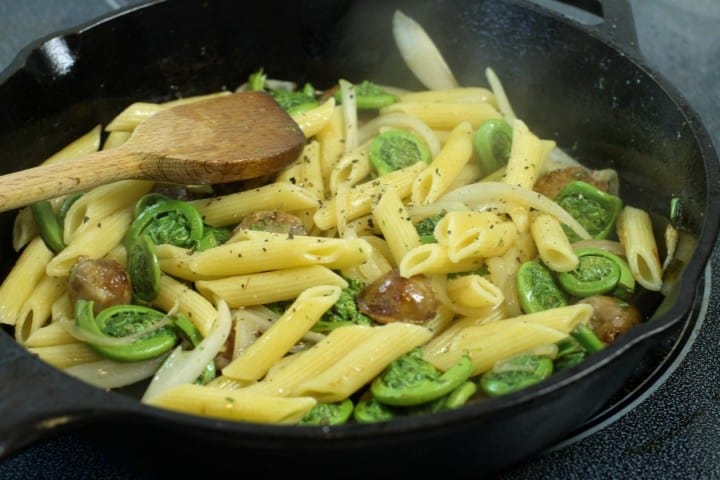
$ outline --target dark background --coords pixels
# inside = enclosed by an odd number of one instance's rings
[[[720,337],[717,281],[708,273],[706,290],[710,292],[710,299],[705,306],[707,313],[691,335],[690,348],[681,352],[675,365],[660,379],[658,387],[589,431],[573,437],[562,445],[504,475],[503,479],[551,478],[584,479],[630,478],[635,479],[720,479]],[[701,117],[716,146],[720,146],[720,0],[629,0],[632,7],[639,48],[650,66],[680,91]],[[138,0],[0,0],[0,71],[8,66],[21,49],[34,40],[59,30],[70,28],[116,9],[142,2]],[[0,479],[55,478],[79,479],[86,478],[122,479],[151,478],[142,472],[135,471],[110,459],[79,434],[71,434],[37,445],[0,464]],[[712,266],[718,265],[720,251],[716,246],[712,260]],[[555,0],[534,0],[543,5],[553,5]],[[478,474],[482,476],[482,466],[478,464]]]

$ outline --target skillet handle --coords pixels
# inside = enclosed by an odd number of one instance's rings
[[[64,374],[28,353],[8,336],[0,331],[0,461],[10,456],[33,443],[78,426],[82,422],[119,413],[126,413],[132,409],[132,402],[117,394],[112,394],[86,384]]]
[[[561,14],[582,25],[585,29],[595,32],[605,40],[618,45],[624,49],[636,54],[640,53],[632,8],[629,0],[530,0],[546,8]]]

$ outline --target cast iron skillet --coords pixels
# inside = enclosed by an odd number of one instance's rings
[[[100,447],[161,473],[203,471],[215,468],[340,477],[389,477],[401,474],[449,474],[460,477],[484,477],[500,471],[547,448],[587,420],[616,393],[645,354],[690,313],[718,231],[718,164],[711,140],[684,98],[646,65],[633,47],[616,43],[613,12],[630,11],[624,1],[584,2],[605,13],[605,24],[585,26],[520,0],[347,1],[324,0],[301,6],[299,2],[237,2],[233,0],[161,0],[114,15],[80,29],[51,37],[24,51],[0,79],[0,145],[2,173],[32,166],[99,122],[104,124],[126,105],[137,100],[159,100],[229,88],[242,83],[250,72],[261,66],[274,77],[308,81],[321,88],[332,85],[339,77],[420,88],[399,57],[392,42],[390,18],[397,7],[423,24],[439,46],[462,85],[485,85],[484,68],[491,65],[502,79],[518,116],[542,137],[552,138],[589,166],[615,166],[623,179],[622,192],[628,203],[644,207],[655,216],[666,216],[670,197],[682,199],[685,256],[683,274],[664,301],[649,296],[644,307],[653,318],[583,364],[524,391],[431,416],[405,418],[385,424],[303,428],[236,423],[189,416],[146,407],[124,392],[106,392],[80,383],[27,354],[8,334],[0,333],[0,458],[5,458],[36,441],[81,426],[93,426]],[[14,262],[10,234],[14,213],[0,215],[0,245],[5,272]]]

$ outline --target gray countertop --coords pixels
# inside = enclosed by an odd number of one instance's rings
[[[587,436],[530,461],[505,475],[504,479],[547,478],[580,479],[632,478],[637,479],[680,478],[707,479],[720,478],[720,370],[717,365],[720,354],[720,314],[716,301],[710,300],[707,314],[691,348],[677,368],[656,391],[618,419]],[[631,0],[640,49],[649,64],[675,87],[698,113],[716,145],[720,145],[720,0]],[[66,29],[116,9],[141,2],[133,0],[0,0],[0,71],[9,65],[19,50],[33,40],[58,30]],[[48,441],[0,464],[0,478],[99,478],[146,478],[139,472],[129,472],[120,465],[106,464],[106,459],[89,445],[75,444],[72,435]],[[718,297],[717,280],[710,287],[712,299]],[[711,262],[718,266],[719,250],[717,246]]]

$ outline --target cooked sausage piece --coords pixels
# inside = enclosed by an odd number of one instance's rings
[[[625,301],[614,297],[602,295],[598,295],[584,298],[578,303],[589,303],[593,308],[593,314],[589,322],[589,326],[599,339],[606,343],[611,343],[620,335],[626,332],[641,322],[641,314],[638,309]]]
[[[603,191],[607,192],[609,188],[608,182],[603,180],[599,180],[592,175],[592,171],[582,167],[577,166],[558,169],[551,171],[538,178],[534,186],[534,190],[552,199],[556,197],[565,185],[573,181],[583,181],[590,184]]]
[[[294,215],[283,211],[259,211],[245,216],[236,228],[245,229],[266,231],[276,233],[287,233],[295,235],[306,235],[307,233],[301,219]]]
[[[423,323],[434,318],[438,305],[438,301],[432,288],[429,278],[423,275],[417,275],[406,279],[400,275],[396,268],[362,289],[358,295],[357,302],[359,310],[366,315],[383,324],[400,321],[411,323]]]
[[[132,297],[132,288],[129,274],[123,265],[114,260],[105,258],[97,259],[81,258],[74,266],[70,272],[68,288],[70,298],[73,303],[79,299],[93,301],[94,313],[98,314],[103,309],[114,305],[127,304],[131,303]]]

